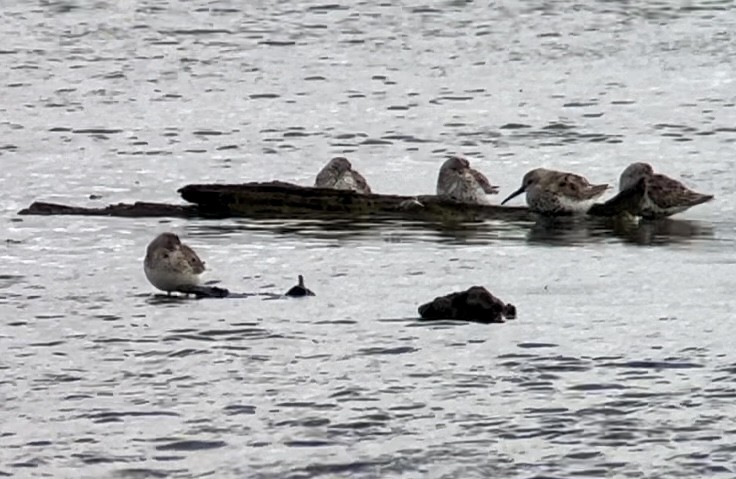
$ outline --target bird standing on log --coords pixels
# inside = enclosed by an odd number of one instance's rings
[[[457,155],[453,155],[443,163],[440,169],[437,183],[436,192],[437,196],[455,201],[464,203],[483,204],[488,204],[486,197],[487,194],[498,194],[498,187],[492,185],[486,176],[481,172],[470,167],[468,160],[461,156]]]
[[[318,174],[315,181],[315,187],[322,188],[328,188],[344,190],[351,190],[363,194],[371,194],[371,190],[366,180],[360,173],[353,169],[351,163],[345,157],[336,157],[329,161],[327,164]]]

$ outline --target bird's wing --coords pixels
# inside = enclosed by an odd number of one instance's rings
[[[315,187],[324,188],[333,188],[337,180],[337,176],[329,165],[326,165],[317,175],[315,181]]]
[[[205,264],[191,248],[185,244],[181,244],[180,251],[183,258],[191,267],[194,274],[202,274],[205,270]]]
[[[593,185],[583,176],[571,173],[566,173],[559,176],[555,181],[555,188],[566,196],[578,200],[589,200],[594,199],[603,194],[609,188],[608,184]]]
[[[647,192],[650,200],[658,206],[663,209],[686,205],[692,206],[706,202],[713,198],[713,195],[702,194],[691,190],[678,181],[661,174],[655,174],[647,180]]]
[[[484,174],[477,170],[470,168],[469,170],[472,176],[478,184],[483,191],[487,194],[498,194],[499,190],[498,186],[491,185],[490,181],[488,179]]]
[[[586,189],[584,190],[583,195],[586,199],[594,199],[600,196],[609,188],[609,184],[601,184],[597,185],[591,185]]]
[[[351,170],[352,175],[356,185],[358,188],[358,192],[366,194],[371,194],[372,192],[370,187],[365,179],[360,173],[355,170]]]

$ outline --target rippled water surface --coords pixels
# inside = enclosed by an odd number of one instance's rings
[[[0,283],[0,477],[289,477],[583,478],[732,477],[736,474],[736,354],[733,349],[736,278],[734,185],[736,9],[731,1],[371,2],[150,0],[109,2],[4,0],[0,17],[0,186],[3,190]],[[573,171],[614,185],[623,167],[642,160],[717,199],[664,222],[612,228],[585,222],[434,225],[396,221],[379,224],[305,221],[137,219],[16,215],[35,199],[87,206],[142,200],[181,202],[175,190],[185,184],[279,179],[309,185],[327,158],[346,154],[378,193],[431,194],[444,155],[464,152],[506,194],[517,188],[524,172],[537,165]],[[285,291],[301,272],[318,296],[306,299],[171,300],[157,295],[141,272],[146,243],[165,229],[177,232],[207,260],[211,278],[232,289],[252,293]],[[518,306],[519,319],[500,325],[416,321],[420,303],[476,283]]]

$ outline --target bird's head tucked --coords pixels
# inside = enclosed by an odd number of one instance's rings
[[[470,168],[470,165],[467,159],[459,155],[452,155],[446,160],[442,166],[441,170],[450,170],[460,172]]]
[[[344,157],[335,157],[329,162],[328,167],[333,170],[339,173],[343,173],[347,171],[351,170],[352,166],[348,159]]]
[[[619,180],[619,190],[626,190],[634,186],[643,178],[648,178],[654,174],[653,168],[650,164],[642,162],[637,162],[629,165],[622,173]]]

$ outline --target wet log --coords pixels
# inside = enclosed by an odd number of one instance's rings
[[[185,200],[197,204],[201,211],[214,215],[277,218],[282,217],[339,218],[343,219],[369,217],[373,219],[390,218],[442,221],[471,221],[487,219],[522,220],[533,220],[533,216],[526,207],[515,207],[458,203],[431,195],[412,196],[371,194],[360,194],[352,191],[307,187],[276,181],[263,183],[227,184],[194,184],[185,186],[178,191]]]
[[[100,207],[81,207],[42,202],[35,202],[18,213],[22,215],[86,215],[90,216],[211,218],[244,217],[272,219],[322,219],[363,220],[401,219],[434,222],[446,224],[491,219],[510,221],[533,222],[537,216],[522,206],[483,205],[459,203],[432,195],[411,196],[372,194],[364,195],[352,191],[305,187],[283,182],[275,181],[263,183],[228,184],[194,184],[185,186],[178,191],[184,199],[195,205],[180,205],[146,202],[122,203]],[[609,217],[636,211],[645,191],[645,184],[643,180],[634,187],[620,193],[607,202],[594,205],[587,214],[598,217]]]
[[[75,215],[98,216],[131,217],[170,217],[193,218],[202,216],[196,205],[178,205],[144,202],[137,202],[132,204],[122,203],[100,207],[79,207],[43,202],[34,202],[28,207],[18,212],[19,215]]]

